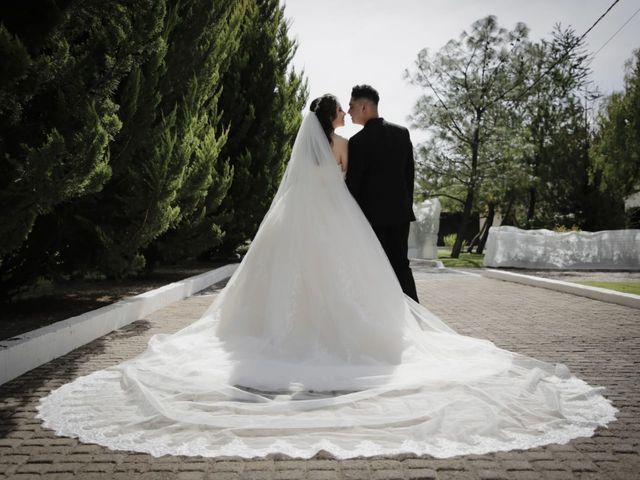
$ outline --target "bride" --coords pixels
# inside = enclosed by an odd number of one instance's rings
[[[307,459],[323,448],[339,458],[411,452],[439,457],[532,447],[589,435],[615,418],[616,409],[595,389],[574,376],[562,365],[553,365],[499,348],[489,341],[460,335],[419,304],[404,295],[378,240],[344,183],[342,169],[346,167],[346,141],[332,131],[344,123],[344,112],[334,96],[324,95],[313,105],[315,112],[304,117],[282,182],[244,259],[220,295],[199,320],[173,335],[155,335],[142,355],[107,369],[89,374],[59,388],[41,401],[38,417],[56,433],[116,449],[146,452],[153,454],[256,457],[278,452]]]

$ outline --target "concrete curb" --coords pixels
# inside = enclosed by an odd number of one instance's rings
[[[562,281],[537,277],[521,274],[490,269],[482,269],[482,276],[494,279],[513,282],[562,292],[585,297],[610,303],[613,303],[633,308],[640,309],[640,296],[601,288],[583,285]]]
[[[55,323],[0,342],[0,385],[5,383],[33,369],[113,331],[140,319],[161,308],[192,295],[210,286],[231,276],[240,264],[230,264],[205,273],[172,283],[148,292],[121,300],[116,303],[73,317]]]

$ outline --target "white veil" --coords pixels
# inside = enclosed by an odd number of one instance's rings
[[[310,458],[321,448],[341,457],[412,452],[440,457],[530,447],[586,435],[613,419],[615,410],[597,390],[569,374],[569,370],[497,348],[489,341],[459,335],[431,313],[404,295],[373,231],[347,189],[316,116],[309,113],[302,123],[283,180],[248,252],[226,287],[201,319],[173,335],[153,336],[145,353],[114,367],[93,373],[55,390],[40,403],[39,416],[55,432],[113,448],[163,454],[217,456],[222,455],[259,456],[277,452]]]

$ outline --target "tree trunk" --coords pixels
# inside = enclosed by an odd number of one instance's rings
[[[487,241],[490,228],[493,223],[495,215],[495,207],[493,203],[489,203],[489,209],[487,217],[485,223],[483,227],[483,233],[477,248],[476,253],[482,254]]]
[[[529,202],[527,214],[526,225],[528,229],[532,228],[535,211],[536,201],[537,197],[535,188],[529,188]]]
[[[471,164],[470,181],[468,187],[461,221],[458,230],[455,242],[451,254],[451,258],[459,258],[462,247],[463,237],[471,216],[476,185],[478,157],[479,153],[480,124],[482,115],[482,112],[478,110],[476,113],[476,126],[474,130],[473,139],[471,146]]]
[[[473,238],[469,244],[466,249],[467,253],[473,253],[473,247],[476,246],[479,250],[482,240],[485,235],[485,233],[493,222],[493,205],[489,205],[489,211],[488,216],[482,224],[477,234]]]
[[[460,253],[462,248],[462,244],[465,231],[470,219],[473,202],[474,194],[474,187],[468,187],[461,221],[459,225],[456,238],[451,254],[451,258],[459,258]]]
[[[466,251],[468,253],[472,253],[473,247],[479,243],[482,233],[484,230],[486,223],[483,223],[482,227],[479,230],[479,231],[473,238],[467,246]]]
[[[515,195],[511,195],[509,201],[506,208],[504,210],[504,216],[503,214],[501,225],[509,225],[510,219],[509,217],[511,216],[513,207],[515,202]],[[514,221],[510,223],[514,225],[515,225],[516,221]]]

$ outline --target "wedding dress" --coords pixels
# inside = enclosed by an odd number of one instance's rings
[[[155,335],[142,355],[115,366],[80,378],[56,390],[41,401],[38,417],[58,434],[118,449],[155,454],[260,457],[274,452],[309,458],[323,448],[339,458],[410,452],[438,457],[527,448],[589,435],[615,418],[616,409],[594,388],[574,376],[563,365],[553,365],[498,348],[489,341],[459,335],[423,307],[404,296],[383,251],[361,211],[349,193],[316,116],[309,113],[302,123],[282,183],[243,261],[226,286],[201,319],[173,335]]]

